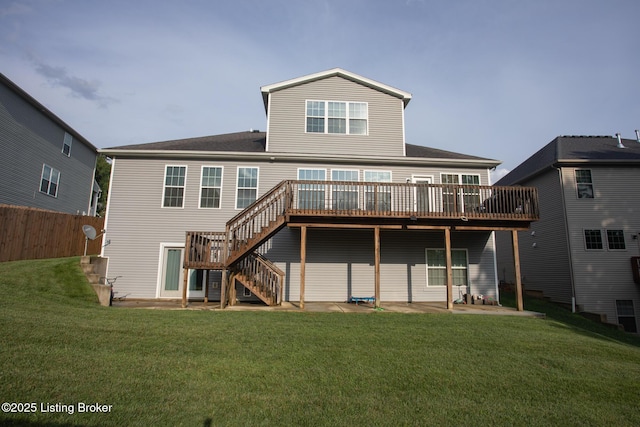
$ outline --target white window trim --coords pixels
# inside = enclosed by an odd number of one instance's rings
[[[201,168],[200,181],[198,201],[198,208],[207,210],[216,209],[222,209],[222,192],[224,181],[224,167],[220,165],[202,165]],[[203,188],[219,188],[217,187],[211,187],[207,186],[207,187],[203,186],[202,182],[202,178],[204,170],[204,168],[220,168],[221,170],[220,192],[220,199],[218,207],[202,207],[202,192]]]
[[[361,182],[361,177],[360,170],[356,169],[331,169],[330,172],[330,181],[334,181],[333,177],[333,173],[334,171],[339,172],[356,172],[358,175],[358,180],[356,181],[346,181],[349,182]],[[333,198],[334,190],[333,186],[331,186],[329,198],[329,203],[330,209],[333,209],[333,205],[334,201]],[[360,201],[358,197],[358,202],[356,207],[353,209],[359,209],[360,207]],[[336,180],[334,180],[340,182],[342,181]]]
[[[305,108],[304,113],[305,120],[304,121],[304,130],[305,134],[318,135],[335,135],[339,136],[344,135],[365,136],[369,136],[369,103],[362,101],[352,101],[330,100],[310,99],[306,99],[304,107]],[[346,114],[345,118],[346,122],[346,133],[329,133],[329,119],[328,104],[329,102],[342,103],[346,103]],[[307,132],[307,118],[309,117],[307,114],[307,102],[321,102],[325,103],[324,122],[324,132]],[[366,124],[365,133],[350,133],[350,127],[349,122],[350,118],[349,113],[349,104],[365,104],[367,109]],[[315,118],[320,116],[311,116]],[[357,120],[364,120],[362,119],[354,119]]]
[[[446,284],[444,285],[429,285],[429,271],[428,250],[440,250],[445,251],[445,248],[436,248],[432,247],[430,248],[425,248],[425,258],[426,278],[427,288],[437,289],[441,289],[446,288]],[[461,286],[466,286],[465,293],[467,288],[468,290],[470,280],[469,263],[469,254],[467,248],[451,248],[451,251],[464,251],[466,258],[466,267],[464,268],[467,272],[467,283]],[[463,270],[463,268],[457,267],[452,266],[452,270]],[[453,283],[453,288],[457,288],[457,284]],[[446,272],[446,265],[445,270]]]
[[[236,211],[241,211],[247,208],[238,208],[238,191],[240,188],[238,185],[239,169],[256,169],[257,171],[256,188],[255,186],[256,192],[256,201],[260,197],[259,193],[260,175],[260,168],[257,166],[237,166],[236,174],[235,179],[235,201],[234,206]],[[254,187],[242,187],[242,189],[250,189]]]
[[[481,174],[477,173],[459,172],[441,172],[439,177],[441,185],[467,185],[461,183],[463,175],[468,176],[473,176],[478,177],[478,186],[482,185],[482,178]],[[442,179],[444,175],[453,175],[457,176],[457,181],[459,182],[453,184],[449,183],[444,183]],[[458,206],[461,207],[461,212],[465,212],[464,196],[464,192],[460,192],[458,195]],[[442,206],[440,206],[440,209],[444,210],[444,192],[442,189],[443,193],[441,194]]]
[[[328,181],[327,176],[327,169],[323,168],[308,168],[301,167],[297,168],[296,176],[298,181],[307,181],[300,178],[300,171],[321,171],[325,172],[325,177],[323,181]],[[326,194],[325,197],[325,203],[324,207],[326,210],[326,205],[327,201]],[[323,191],[327,191],[327,188],[324,188]],[[297,198],[299,204],[299,197],[298,199]],[[298,195],[295,196],[298,197]]]
[[[604,237],[602,229],[596,228],[583,228],[582,231],[582,237],[584,250],[587,252],[602,252],[608,247],[608,243],[606,237],[606,233]],[[593,231],[599,231],[600,233],[601,240],[602,244],[602,248],[600,249],[592,249],[587,247],[587,241],[585,231],[588,231],[586,230]]]
[[[59,191],[59,185],[61,173],[60,171],[47,164],[43,163],[43,166],[41,171],[41,175],[38,187],[40,193],[46,195],[50,197],[57,198]],[[49,176],[47,180],[49,183],[47,187],[47,191],[42,191],[42,182],[44,175],[45,167],[47,167],[51,170]],[[51,182],[52,182],[51,178],[53,175],[54,171],[57,172],[56,191],[54,195],[49,193],[51,186]]]
[[[73,136],[67,132],[65,131],[64,135],[62,149],[61,151],[65,156],[69,157],[71,156],[71,152],[73,140]],[[69,150],[68,154],[64,152],[65,148],[68,144]]]
[[[362,176],[363,182],[373,182],[379,185],[378,192],[381,193],[389,193],[389,201],[390,205],[388,207],[389,212],[392,208],[393,204],[391,187],[389,186],[380,185],[380,184],[391,183],[393,182],[393,174],[391,170],[384,170],[368,169],[363,171]],[[371,173],[389,173],[389,181],[367,181],[366,176],[368,172]],[[364,189],[365,208],[368,208],[367,197],[368,193],[374,194],[373,187],[367,186]],[[375,207],[377,210],[378,206]]]
[[[595,189],[592,169],[586,168],[577,168],[573,170],[573,178],[574,182],[575,196],[577,200],[591,200],[595,199]],[[588,170],[590,173],[591,180],[590,185],[591,185],[592,197],[589,198],[587,197],[580,198],[578,190],[577,171],[581,170],[580,171]]]
[[[162,191],[161,208],[166,209],[184,209],[186,204],[187,192],[186,190],[188,174],[188,165],[166,164],[164,166],[164,173]],[[165,196],[165,191],[167,187],[166,183],[167,173],[167,167],[184,167],[185,169],[184,185],[182,187],[183,189],[182,206],[164,206]]]
[[[627,250],[627,240],[625,234],[625,230],[623,229],[619,229],[607,228],[609,229],[604,229],[602,235],[603,233],[606,238],[606,248],[608,251],[615,252],[626,252]],[[609,238],[608,231],[621,231],[622,233],[624,245],[625,247],[622,249],[613,249],[609,247]]]

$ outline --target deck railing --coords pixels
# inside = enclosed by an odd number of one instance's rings
[[[538,197],[536,187],[509,187],[445,184],[386,183],[336,181],[297,181],[282,182],[227,222],[227,233],[189,232],[187,238],[189,268],[195,268],[199,265],[205,266],[207,262],[222,263],[228,265],[239,260],[273,234],[292,217],[370,218],[423,219],[437,219],[530,222],[539,219]],[[228,252],[223,255],[223,235],[228,239]]]
[[[528,187],[502,187],[471,185],[433,184],[306,181],[288,181],[292,198],[287,211],[288,215],[339,216],[443,218],[491,219],[534,220],[538,219],[537,189]]]
[[[225,232],[196,232],[188,231],[186,234],[185,251],[184,268],[200,269],[223,269],[226,258],[224,252]]]

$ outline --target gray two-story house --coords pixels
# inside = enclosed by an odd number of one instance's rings
[[[465,292],[498,299],[494,230],[525,230],[537,217],[535,189],[496,189],[489,185],[489,170],[500,163],[496,160],[409,144],[405,141],[404,112],[412,97],[409,93],[341,69],[331,70],[261,87],[267,120],[266,132],[254,131],[117,147],[101,150],[113,159],[106,222],[104,257],[108,257],[108,276],[119,276],[115,291],[139,299],[173,298],[221,300],[223,305],[247,298],[258,298],[268,304],[313,301],[344,301],[365,296],[373,301],[446,301],[448,305]]]
[[[67,124],[5,76],[0,73],[0,204],[24,206],[82,215],[95,215],[100,188],[94,180],[97,155],[97,148]]]
[[[536,291],[556,302],[563,303],[577,311],[600,314],[607,323],[622,324],[627,331],[637,332],[637,312],[640,306],[640,234],[640,153],[640,135],[635,140],[618,137],[602,136],[561,136],[554,139],[500,180],[496,185],[524,185],[537,187],[539,191],[540,220],[532,225],[530,230],[520,233],[521,277],[527,290]],[[514,281],[513,260],[509,237],[498,234],[499,250],[498,266],[500,279],[509,282]]]

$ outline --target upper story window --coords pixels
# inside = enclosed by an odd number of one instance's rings
[[[62,151],[62,153],[69,157],[70,155],[73,138],[69,133],[65,132],[64,137]]]
[[[244,209],[257,199],[258,185],[258,168],[254,167],[238,167],[237,180],[236,209]]]
[[[58,185],[59,187],[60,172],[57,170],[43,163],[43,167],[41,177],[40,192],[47,194],[54,197],[57,197]]]
[[[368,110],[368,103],[358,102],[324,101],[308,100],[306,103],[306,133],[313,133],[343,134],[360,135],[367,135]]]
[[[332,208],[335,210],[349,210],[358,208],[358,202],[359,187],[356,185],[332,185]],[[331,170],[331,177],[332,181],[353,182],[359,182],[359,170]]]
[[[221,202],[222,176],[223,167],[214,167],[202,166],[201,186],[200,207],[203,208],[220,208]]]
[[[184,195],[186,175],[186,166],[166,166],[164,186],[164,190],[163,207],[184,207]]]
[[[592,181],[591,170],[576,170],[575,175],[577,191],[577,197],[581,199],[582,198],[594,198],[593,184]]]

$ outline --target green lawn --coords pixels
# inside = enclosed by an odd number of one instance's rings
[[[368,314],[274,312],[168,311],[101,307],[80,271],[78,258],[0,263],[0,402],[37,403],[36,414],[0,414],[1,425],[198,425],[525,425],[640,426],[640,339],[600,326],[543,302],[525,300],[525,308],[547,312],[547,319],[494,316],[372,312]],[[110,413],[78,413],[79,403],[97,403],[112,405]],[[61,403],[74,409],[74,414],[41,412],[41,405]]]

